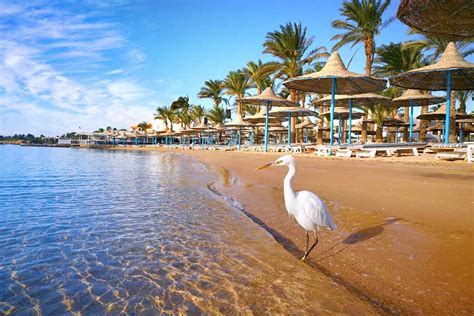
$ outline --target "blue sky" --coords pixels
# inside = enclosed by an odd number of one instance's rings
[[[315,46],[325,46],[330,50],[335,43],[329,39],[338,32],[330,26],[331,20],[338,19],[342,1],[332,0],[293,1],[271,0],[254,1],[238,0],[93,1],[0,1],[0,134],[27,133],[57,135],[80,128],[89,131],[108,126],[126,128],[143,120],[150,121],[157,106],[167,105],[181,95],[189,95],[192,103],[211,106],[211,102],[196,97],[205,80],[224,78],[229,71],[241,68],[250,60],[271,60],[271,56],[262,54],[262,44],[268,31],[273,31],[286,22],[301,22],[308,30],[308,34],[315,37]],[[377,45],[407,40],[407,27],[396,20],[376,38]],[[363,49],[345,47],[340,50],[343,60],[348,61],[357,49],[355,57],[350,67],[352,71],[363,72],[365,60]],[[386,18],[394,16],[399,2],[394,0],[385,14]]]

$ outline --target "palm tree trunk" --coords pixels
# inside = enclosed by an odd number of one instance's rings
[[[420,128],[419,137],[420,141],[425,141],[426,139],[426,135],[427,121],[425,120],[420,120]],[[421,107],[421,114],[424,114],[428,112],[428,107],[427,105]]]
[[[291,117],[290,121],[291,127],[290,125],[291,136],[290,142],[295,142],[296,138],[295,128],[296,124],[296,117]],[[293,100],[297,100],[297,91],[295,90],[290,90],[290,94],[291,94]]]
[[[369,36],[365,39],[364,44],[366,58],[366,62],[365,71],[366,76],[371,76],[371,72],[372,60],[374,52],[374,42],[373,38]]]
[[[367,143],[367,124],[366,122],[362,122],[361,135],[361,143],[363,144]]]
[[[237,116],[242,116],[242,105],[240,101],[237,101]],[[239,98],[241,98],[240,95]]]
[[[376,132],[376,142],[381,143],[383,142],[383,136],[382,129],[382,125],[378,124],[377,123]]]
[[[405,107],[404,108],[404,114],[403,119],[405,123],[409,123],[409,107],[407,106]],[[405,126],[403,132],[403,139],[402,137],[403,142],[408,142],[409,133],[408,129],[409,128]]]

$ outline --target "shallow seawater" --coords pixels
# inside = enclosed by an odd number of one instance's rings
[[[291,256],[263,230],[207,189],[206,185],[215,177],[199,162],[178,154],[150,152],[101,151],[55,148],[36,148],[3,145],[0,151],[0,314],[36,315],[65,314],[115,314],[238,313],[321,313],[366,314],[375,312],[370,305]]]

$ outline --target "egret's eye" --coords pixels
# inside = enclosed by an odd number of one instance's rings
[[[282,162],[283,161],[279,160],[275,163],[277,164],[281,164]]]

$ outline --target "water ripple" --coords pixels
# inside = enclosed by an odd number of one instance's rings
[[[166,154],[0,146],[0,244],[0,314],[116,314],[230,313],[339,313],[362,314],[372,313],[371,305],[357,300],[344,290],[295,260],[268,236],[241,214],[213,196],[205,186],[211,176],[204,165],[175,154]]]

